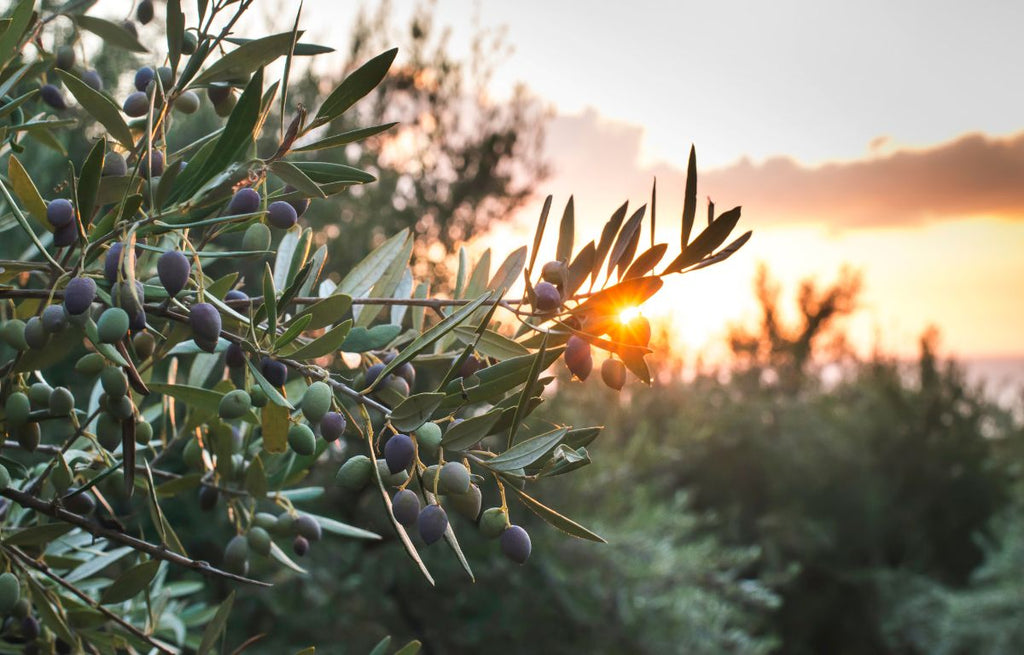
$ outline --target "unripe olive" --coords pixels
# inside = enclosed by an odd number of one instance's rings
[[[607,386],[617,391],[622,389],[626,381],[626,370],[624,364],[619,360],[610,358],[605,360],[602,366],[601,373],[602,379]]]
[[[199,109],[200,103],[200,98],[194,91],[188,90],[180,95],[174,102],[174,109],[178,110],[185,114],[193,114]]]
[[[330,409],[333,396],[333,392],[328,384],[319,380],[312,383],[307,389],[301,400],[301,410],[306,419],[313,423],[320,422]]]
[[[274,526],[277,520],[275,515],[265,512],[258,512],[253,516],[252,523],[253,526],[261,528],[265,530],[271,530]]]
[[[182,53],[189,55],[193,54],[196,52],[198,45],[198,36],[193,32],[185,32],[182,39],[181,48]]]
[[[255,213],[259,210],[262,202],[262,198],[259,192],[250,187],[245,187],[235,192],[228,204],[226,211],[227,215],[239,215]]]
[[[251,400],[253,406],[259,408],[265,407],[269,401],[269,399],[263,389],[259,386],[255,386],[249,391]]]
[[[156,344],[155,337],[149,332],[142,331],[135,334],[132,340],[133,347],[136,353],[141,360],[145,360],[150,358],[155,350]]]
[[[186,286],[191,272],[191,264],[188,258],[180,251],[170,250],[161,255],[157,263],[157,269],[159,280],[169,296],[174,297]]]
[[[318,428],[321,435],[326,441],[331,442],[335,441],[343,435],[347,424],[345,417],[341,413],[332,411],[326,413],[320,421]]]
[[[122,432],[121,421],[117,419],[108,413],[102,411],[97,418],[96,423],[96,436],[98,441],[103,448],[112,452],[122,443]]]
[[[204,350],[211,353],[215,348],[218,340],[222,325],[220,313],[214,306],[208,303],[196,303],[190,310],[189,322],[194,334],[196,343]]]
[[[271,244],[271,233],[269,227],[263,223],[257,222],[249,226],[244,233],[242,246],[244,251],[257,252],[265,251],[269,249]]]
[[[270,384],[276,388],[282,388],[287,380],[287,367],[282,363],[265,356],[261,361],[261,372]]]
[[[46,330],[41,320],[38,316],[33,316],[26,321],[24,334],[26,342],[31,349],[41,349],[45,347],[49,341],[50,335]]]
[[[115,152],[109,152],[105,154],[102,170],[102,176],[124,176],[128,174],[127,162],[122,154]]]
[[[8,427],[13,428],[18,428],[25,424],[28,420],[29,415],[31,411],[31,404],[27,395],[22,392],[13,392],[7,398],[5,404],[5,414]]]
[[[57,86],[50,84],[43,84],[40,89],[40,97],[45,104],[56,110],[65,110],[68,106],[60,90]]]
[[[557,285],[563,282],[563,278],[565,267],[563,263],[559,261],[549,261],[543,265],[541,272],[541,276],[544,281]]]
[[[389,374],[384,380],[381,387],[390,389],[395,392],[404,397],[410,395],[410,387],[408,383],[405,379],[393,374]]]
[[[70,390],[65,387],[56,387],[50,394],[48,401],[49,410],[52,415],[59,416],[69,416],[74,410],[75,399]]]
[[[281,201],[276,201],[269,204],[267,211],[267,221],[273,227],[284,230],[289,229],[297,223],[298,217],[296,210],[291,204]]]
[[[369,482],[373,474],[374,461],[363,455],[356,455],[347,460],[340,468],[336,476],[336,482],[341,486],[353,492],[362,490]]]
[[[386,443],[384,449],[384,455],[390,473],[395,474],[406,469],[412,464],[415,454],[415,446],[413,441],[408,435],[402,434],[394,434]]]
[[[440,466],[435,464],[427,467],[421,474],[421,481],[423,488],[432,493],[443,493],[443,490],[440,486],[439,482]]]
[[[239,389],[235,389],[225,394],[221,399],[219,406],[219,414],[222,419],[229,420],[240,418],[248,413],[251,408],[251,399],[249,395],[245,390]]]
[[[134,416],[134,404],[129,396],[121,396],[116,398],[112,398],[108,397],[106,405],[107,411],[115,418],[121,421],[128,420]]]
[[[88,491],[69,495],[62,499],[62,503],[67,510],[75,514],[86,516],[91,514],[95,510],[96,504],[92,494]]]
[[[197,438],[192,438],[185,445],[182,452],[183,461],[190,469],[198,469],[202,467],[203,463],[202,455],[203,449]]]
[[[482,535],[488,538],[497,538],[505,531],[508,526],[508,516],[506,511],[499,507],[494,507],[486,509],[481,515],[479,522],[479,528]]]
[[[67,325],[68,317],[63,305],[50,305],[44,309],[41,315],[41,321],[45,330],[50,333],[56,333],[62,331]]]
[[[295,209],[297,216],[301,217],[308,209],[310,202],[309,198],[300,198],[298,199],[285,201]],[[286,185],[284,188],[284,193],[289,194],[298,190],[292,185]]]
[[[531,541],[527,532],[521,527],[516,525],[512,525],[502,533],[500,539],[501,550],[506,557],[517,564],[524,564],[529,557],[532,549]]]
[[[23,351],[28,349],[28,345],[25,339],[25,322],[19,319],[11,319],[5,323],[0,333],[0,337],[10,346],[15,349]]]
[[[418,428],[415,432],[417,444],[420,450],[434,457],[438,454],[442,438],[442,432],[440,427],[436,423],[428,422]]]
[[[75,212],[74,205],[67,199],[60,198],[47,203],[46,212],[47,219],[54,228],[59,228],[67,226],[74,222],[75,218]]]
[[[441,468],[439,475],[439,485],[441,493],[452,494],[464,494],[469,492],[471,483],[470,471],[460,462],[447,462]]]
[[[294,424],[289,428],[288,435],[288,442],[290,447],[299,455],[308,456],[314,454],[316,449],[316,439],[312,430],[308,425],[302,424]]]
[[[93,377],[101,373],[106,367],[106,361],[104,357],[98,353],[94,352],[82,356],[75,364],[75,371],[80,374],[87,377]]]
[[[284,512],[278,516],[274,525],[273,530],[274,534],[281,536],[287,536],[294,533],[293,529],[295,521],[295,516],[287,512]]]
[[[246,537],[241,535],[235,535],[228,543],[225,549],[223,561],[224,570],[237,575],[246,575],[248,571],[248,560],[249,546]]]
[[[29,400],[33,409],[42,409],[48,407],[50,396],[53,390],[50,385],[44,382],[36,382],[30,386],[28,393]]]
[[[127,394],[129,386],[127,378],[125,374],[120,367],[112,366],[104,368],[100,375],[101,384],[108,397],[115,398],[123,397]]]
[[[153,19],[155,11],[152,0],[141,0],[136,9],[136,18],[138,22],[144,25],[149,23]]]
[[[581,380],[586,380],[593,368],[593,362],[590,344],[582,338],[576,335],[573,335],[568,338],[564,355],[566,365],[574,376]]]
[[[0,577],[0,614],[5,615],[9,614],[20,599],[20,584],[17,577],[12,572],[4,572]]]
[[[11,481],[11,477],[7,467],[0,463],[0,490],[7,489],[10,485]],[[6,514],[6,504],[3,506],[3,510],[0,514]]]
[[[174,74],[172,69],[167,66],[161,66],[156,69],[156,75],[159,77],[161,84],[165,90],[169,89],[172,85],[174,81]]]
[[[34,452],[40,443],[41,437],[41,431],[38,423],[28,423],[16,429],[15,438],[21,448],[29,452]]]
[[[96,286],[95,282],[92,278],[84,277],[76,277],[71,280],[65,288],[64,293],[64,306],[68,314],[73,315],[79,315],[85,313],[90,307],[96,296]]]
[[[560,307],[562,302],[561,295],[557,288],[552,284],[548,282],[539,282],[534,289],[536,298],[535,305],[536,310],[542,312],[550,312],[556,310]]]
[[[453,509],[459,514],[472,521],[475,521],[479,515],[482,505],[482,494],[479,488],[475,485],[471,485],[468,493],[450,495],[446,496],[446,504]]]
[[[319,541],[322,536],[322,530],[321,526],[317,520],[308,514],[300,514],[296,518],[292,529],[299,535],[304,537],[311,542]]]
[[[200,487],[198,494],[200,510],[205,511],[210,511],[214,509],[219,499],[219,493],[218,489],[212,486],[204,485]]]
[[[136,423],[135,430],[135,441],[140,445],[146,446],[151,442],[153,435],[153,430],[152,426],[148,421],[141,420]]]
[[[56,50],[55,67],[62,70],[69,71],[74,67],[76,60],[76,54],[73,47],[69,45],[62,45]]]
[[[424,542],[429,545],[439,540],[447,530],[448,524],[447,513],[438,505],[430,504],[421,511],[417,522],[420,535]]]
[[[83,72],[81,80],[96,91],[103,91],[104,87],[103,81],[98,72],[94,69],[88,69]]]
[[[246,536],[248,543],[251,550],[263,556],[270,556],[272,540],[267,530],[262,527],[256,526],[251,526]]]
[[[414,492],[408,489],[404,489],[395,493],[392,500],[392,512],[397,522],[406,527],[411,527],[417,522],[421,509],[421,505],[418,495]]]
[[[24,597],[20,597],[15,603],[10,612],[11,616],[20,620],[30,615],[32,609],[30,601]]]
[[[122,309],[114,307],[105,309],[97,321],[97,332],[101,342],[111,344],[116,343],[123,339],[127,333],[129,328],[129,318],[127,313]]]
[[[138,69],[134,77],[134,86],[138,92],[145,92],[150,83],[155,79],[156,72],[151,66],[145,66]]]
[[[305,538],[301,536],[296,536],[293,542],[293,552],[298,556],[303,557],[308,553],[310,546],[309,541]]]
[[[144,91],[135,91],[128,95],[124,101],[122,107],[123,112],[130,117],[136,118],[146,116],[149,110],[149,99],[147,95]]]
[[[376,460],[376,465],[378,473],[383,483],[388,486],[398,486],[403,484],[408,479],[409,475],[406,470],[401,470],[396,473],[391,473],[388,466],[386,459],[381,458]]]

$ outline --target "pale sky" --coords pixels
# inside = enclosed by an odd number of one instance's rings
[[[537,192],[553,194],[559,212],[570,194],[576,195],[578,245],[598,236],[604,219],[627,197],[634,207],[648,201],[652,177],[659,179],[659,239],[678,249],[678,220],[686,158],[691,143],[696,144],[701,181],[699,197],[711,196],[720,210],[744,205],[740,230],[754,229],[754,239],[730,262],[671,282],[669,301],[644,309],[651,315],[667,315],[681,342],[693,351],[718,342],[727,323],[754,317],[750,280],[757,263],[763,261],[790,288],[807,275],[831,281],[844,263],[864,272],[863,309],[850,326],[857,344],[865,351],[876,345],[900,354],[913,354],[919,334],[930,324],[940,327],[945,352],[965,356],[1024,354],[1024,88],[1019,67],[1024,60],[1024,2],[978,1],[807,0],[670,2],[635,0],[631,3],[438,0],[436,23],[452,29],[452,51],[465,55],[475,25],[505,29],[514,52],[496,72],[496,97],[523,81],[555,111],[546,147],[555,173]],[[357,8],[378,3],[306,0],[303,21],[308,39],[344,50]],[[489,240],[500,254],[528,241],[538,209],[532,206]],[[249,27],[288,30],[295,1],[259,0],[273,19]],[[405,28],[415,0],[394,0],[395,25]]]

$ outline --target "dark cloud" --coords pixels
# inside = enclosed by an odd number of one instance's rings
[[[722,210],[737,203],[744,206],[744,215],[774,224],[811,222],[836,228],[897,226],[977,216],[989,216],[1015,220],[1024,220],[1024,132],[1003,138],[972,133],[928,148],[901,149],[882,139],[873,141],[870,155],[862,159],[808,167],[788,157],[775,157],[758,164],[745,159],[721,169],[700,169],[699,195],[712,197]],[[660,210],[664,188],[672,204],[681,193],[684,176],[682,169],[666,165],[643,167],[640,160],[643,129],[604,120],[591,110],[575,116],[558,116],[551,126],[549,142],[559,192],[597,195],[602,205],[610,207],[625,194],[642,198],[654,174],[658,177]],[[604,192],[615,193],[615,197],[603,198]]]

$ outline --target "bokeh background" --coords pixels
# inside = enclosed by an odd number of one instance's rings
[[[292,102],[309,105],[359,63],[394,45],[401,50],[386,82],[346,117],[352,127],[399,121],[389,133],[337,152],[338,159],[373,171],[380,181],[332,202],[314,202],[307,218],[331,249],[329,267],[337,276],[387,236],[408,225],[416,231],[415,272],[445,293],[458,249],[497,261],[530,239],[545,195],[552,194],[556,212],[573,196],[578,244],[591,240],[620,203],[647,204],[657,180],[657,241],[676,243],[689,147],[696,146],[701,204],[711,198],[720,211],[739,204],[753,239],[727,263],[673,279],[642,311],[655,325],[655,384],[614,393],[595,379],[573,383],[564,370],[542,410],[555,421],[606,425],[587,470],[540,484],[540,496],[608,538],[608,546],[574,541],[520,512],[535,541],[531,562],[518,568],[468,528],[462,541],[479,579],[471,585],[446,551],[425,551],[439,585],[428,587],[392,538],[373,544],[327,541],[311,554],[309,577],[256,570],[277,579],[272,593],[240,589],[233,622],[236,644],[255,626],[268,633],[250,652],[291,653],[308,644],[328,653],[365,653],[384,635],[422,640],[425,653],[950,653],[1024,652],[1024,497],[1021,485],[1024,427],[1024,89],[1019,82],[1024,6],[1017,3],[753,2],[512,3],[306,0],[301,13],[307,39],[337,50],[293,72]],[[315,511],[387,534],[377,498],[351,496],[331,487]],[[239,31],[253,35],[289,30],[299,3],[259,0]],[[91,53],[93,65],[110,81],[147,62],[105,48]],[[222,539],[199,517],[181,517],[194,550],[215,559]],[[54,163],[84,158],[87,142],[36,156]],[[129,17],[127,2],[102,0],[96,15]],[[190,123],[198,135],[218,120],[207,106]],[[142,33],[159,35],[159,18]]]

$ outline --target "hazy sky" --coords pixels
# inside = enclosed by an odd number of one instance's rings
[[[672,281],[670,302],[645,310],[669,317],[680,341],[694,350],[714,341],[728,323],[755,315],[749,283],[757,262],[763,262],[790,287],[806,275],[831,280],[845,263],[864,274],[863,309],[851,325],[860,348],[882,347],[905,355],[914,352],[917,337],[928,325],[940,326],[947,351],[962,355],[1024,354],[1024,86],[1019,68],[1024,59],[1024,2],[776,0],[630,3],[438,0],[437,22],[452,27],[452,49],[464,54],[475,27],[504,28],[515,51],[499,69],[494,92],[500,96],[521,80],[554,109],[547,148],[555,173],[539,191],[554,194],[556,208],[576,194],[578,244],[598,236],[601,223],[627,197],[635,207],[648,200],[653,176],[659,181],[659,239],[676,246],[685,161],[691,142],[696,145],[701,176],[699,197],[711,196],[721,210],[743,204],[742,228],[756,231],[748,246],[728,263]],[[344,49],[356,10],[371,3],[307,0],[304,12],[308,39]],[[499,253],[528,240],[538,207],[531,207],[492,241]],[[276,30],[289,27],[278,8],[299,3],[263,0]],[[394,0],[395,24],[403,26],[416,1]]]

